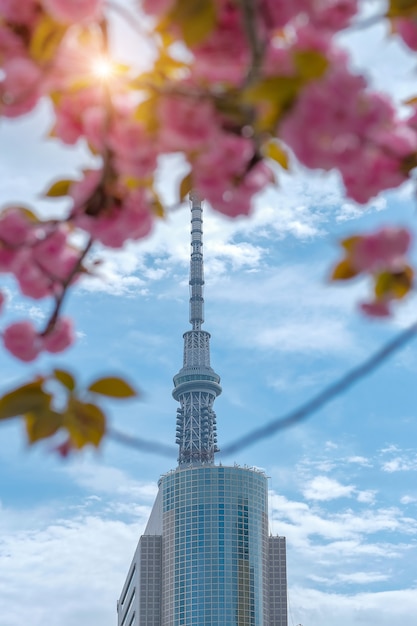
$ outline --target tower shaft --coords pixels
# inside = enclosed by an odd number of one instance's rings
[[[220,378],[210,366],[210,334],[201,329],[204,319],[204,305],[203,290],[204,282],[202,228],[202,203],[195,194],[191,194],[191,251],[189,284],[190,288],[190,322],[192,329],[184,334],[184,348],[183,367],[174,378],[173,396],[181,405],[177,412],[176,441],[179,445],[179,466],[190,465],[213,464],[215,451],[217,453],[216,418],[213,408],[214,399],[221,393]]]

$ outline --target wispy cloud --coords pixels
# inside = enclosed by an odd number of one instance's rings
[[[417,457],[411,458],[397,457],[382,463],[382,470],[386,472],[391,473],[402,471],[417,471]]]
[[[308,500],[326,501],[342,497],[350,497],[355,490],[355,487],[351,485],[343,485],[337,481],[326,476],[317,476],[310,481],[303,491],[304,496]]]

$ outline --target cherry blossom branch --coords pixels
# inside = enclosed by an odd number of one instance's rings
[[[258,35],[257,24],[257,13],[254,0],[240,0],[241,5],[244,28],[250,48],[251,56],[251,62],[249,70],[245,80],[245,86],[249,85],[257,79],[260,71],[265,50],[265,42],[261,41]]]
[[[59,293],[55,297],[55,306],[49,319],[46,324],[44,331],[39,336],[46,336],[54,327],[58,319],[65,297],[68,291],[68,289],[76,275],[80,272],[84,260],[91,248],[94,242],[93,238],[91,236],[72,269],[67,276],[61,283],[62,288]]]

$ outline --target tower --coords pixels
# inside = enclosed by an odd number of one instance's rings
[[[221,392],[220,379],[210,366],[210,334],[201,328],[204,321],[202,215],[202,203],[195,194],[191,194],[190,329],[184,335],[183,367],[174,377],[173,397],[180,403],[177,413],[176,441],[179,446],[178,467],[161,477],[157,496],[145,531],[140,539],[118,603],[118,626],[287,626],[286,538],[268,535],[268,507],[267,478],[262,471],[249,467],[215,465],[214,455],[217,451],[216,418],[213,408],[214,401]]]
[[[212,407],[215,399],[221,393],[220,378],[210,366],[210,333],[201,329],[204,319],[204,305],[203,292],[204,278],[202,244],[202,208],[201,203],[195,194],[191,194],[191,232],[190,291],[190,312],[189,319],[192,329],[184,334],[184,350],[183,367],[174,378],[174,386],[173,397],[182,405],[177,411],[177,420],[176,441],[179,445],[179,456],[178,461],[180,467],[195,465],[214,464],[214,453],[218,451],[216,431],[216,417]]]

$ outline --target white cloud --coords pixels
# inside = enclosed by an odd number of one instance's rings
[[[300,623],[310,626],[353,626],[353,624],[363,624],[383,626],[395,626],[410,623],[410,616],[417,614],[417,588],[411,588],[399,590],[350,594],[336,593],[328,593],[306,587],[294,586],[289,590],[291,611],[295,623]]]
[[[342,204],[336,216],[336,220],[339,222],[343,222],[348,221],[362,217],[364,213],[364,208],[363,206],[350,201],[346,201],[342,203]],[[367,208],[367,212],[371,208],[376,212],[386,210],[387,206],[387,201],[385,197],[381,197],[373,200]]]
[[[289,374],[289,373],[284,372],[277,377],[269,378],[268,382],[268,386],[278,391],[287,391],[294,390],[298,391],[301,389],[322,386],[328,376],[322,372],[318,372],[301,375],[294,373]]]
[[[90,463],[73,465],[63,471],[70,474],[75,483],[88,490],[92,490],[99,493],[112,494],[116,497],[126,496],[133,501],[135,500],[140,501],[144,499],[152,501],[155,497],[157,492],[157,486],[155,482],[143,482],[134,480],[121,470],[115,467]]]
[[[330,586],[339,585],[342,583],[361,584],[365,584],[367,585],[374,582],[385,581],[391,577],[385,573],[369,571],[369,572],[358,571],[347,574],[339,573],[332,577],[328,578],[321,576],[312,575],[308,577],[311,580],[316,582],[323,583]]]
[[[106,520],[94,515],[86,515],[71,519],[56,519],[44,527],[2,535],[0,575],[1,595],[1,626],[17,626],[26,623],[36,626],[47,624],[51,626],[79,626],[85,624],[100,626],[113,623],[116,619],[116,599],[122,585],[141,527],[136,523],[131,525],[115,520]]]
[[[368,504],[372,504],[375,502],[376,498],[376,493],[378,493],[374,490],[366,490],[362,491],[358,491],[357,496],[358,503],[359,502]]]
[[[351,456],[346,459],[347,462],[350,463],[359,465],[363,467],[372,467],[372,463],[366,457],[355,455],[357,456]]]
[[[387,461],[382,464],[382,470],[388,473],[392,473],[402,471],[417,471],[417,458],[404,458],[399,456]]]
[[[355,490],[355,487],[351,485],[343,485],[337,481],[326,476],[317,476],[304,488],[303,493],[306,498],[310,500],[315,500],[324,501],[342,497],[350,497]]]
[[[405,505],[417,502],[417,497],[412,496],[408,495],[405,495],[400,498],[400,502]]]

